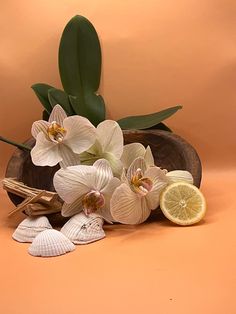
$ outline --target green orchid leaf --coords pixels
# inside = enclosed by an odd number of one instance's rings
[[[64,91],[54,88],[48,90],[48,98],[52,108],[56,105],[58,104],[61,105],[61,106],[69,116],[74,114],[74,112],[69,100],[69,97]]]
[[[59,50],[59,68],[61,79],[64,89],[68,94],[82,98],[83,98],[84,94],[96,92],[99,88],[101,72],[101,50],[98,36],[94,27],[85,17],[77,15],[69,21],[64,30],[61,38]]]
[[[163,130],[171,132],[173,131],[165,124],[163,123],[159,123],[147,129],[154,129]]]
[[[77,114],[82,116],[88,118],[93,125],[96,126],[101,122],[105,120],[106,113],[104,100],[103,100],[102,96],[94,94],[87,94],[82,105],[79,97],[77,97],[69,95],[70,102],[72,107],[76,113]]]
[[[182,108],[182,106],[178,105],[180,106],[171,107],[156,113],[146,115],[138,116],[131,116],[121,119],[117,121],[121,128],[124,129],[146,129],[158,124],[164,120],[168,118],[178,111],[178,110]]]
[[[48,90],[53,88],[54,87],[47,84],[42,83],[38,83],[31,86],[31,87],[42,104],[49,115],[50,114],[52,109],[51,105],[48,98]]]
[[[71,19],[64,29],[61,40],[59,50],[59,67],[62,84],[65,90],[70,95],[70,102],[75,113],[83,116],[89,119],[95,126],[105,119],[105,104],[103,99],[97,92],[100,83],[101,69],[101,50],[98,36],[94,27],[84,16],[76,16]]]
[[[73,109],[73,110],[77,115],[81,115],[80,113],[79,106],[80,108],[79,99],[75,96],[73,96],[69,95],[69,97],[68,95],[71,106]]]
[[[31,148],[26,145],[19,143],[16,142],[9,139],[5,138],[1,136],[0,137],[0,141],[1,141],[14,146],[20,149],[29,150],[30,152]]]
[[[50,116],[46,110],[44,110],[42,114],[42,119],[46,121],[50,120],[49,119],[49,115]]]

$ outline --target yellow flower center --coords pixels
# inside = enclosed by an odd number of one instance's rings
[[[152,189],[153,185],[153,183],[151,179],[144,177],[143,178],[142,170],[139,168],[138,168],[133,176],[132,175],[131,181],[131,185],[134,191],[135,192],[143,196],[144,196]]]
[[[60,125],[55,121],[53,121],[50,125],[47,130],[48,135],[51,141],[58,143],[62,142],[64,137],[66,134],[66,130]]]
[[[105,204],[105,200],[103,194],[102,194],[98,191],[92,191],[88,193],[83,197],[82,203],[84,210],[84,211],[86,215],[96,212],[98,209],[102,208]]]

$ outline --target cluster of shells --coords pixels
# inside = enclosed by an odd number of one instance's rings
[[[87,216],[82,212],[72,217],[60,230],[60,231],[53,229],[46,216],[34,217],[28,217],[22,221],[12,235],[13,239],[19,242],[31,243],[28,249],[30,255],[43,257],[50,257],[62,255],[75,250],[75,244],[87,244],[101,239],[105,237],[105,234],[103,228],[103,219],[95,214]]]

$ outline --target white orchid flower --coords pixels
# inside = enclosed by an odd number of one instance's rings
[[[124,141],[123,137],[123,133],[120,127],[116,121],[110,120],[105,120],[98,125],[96,129],[96,140],[93,146],[88,150],[80,155],[81,163],[87,165],[92,165],[97,160],[102,158],[107,160],[110,164],[114,175],[119,177],[122,171],[123,167],[120,159],[122,155],[123,151],[123,145]]]
[[[148,167],[148,166],[143,157],[137,157],[131,164],[127,171],[127,175],[123,174],[121,178],[123,182],[114,192],[111,199],[111,214],[115,220],[124,224],[139,224],[145,221],[149,216],[152,210],[155,210],[159,205],[160,192],[170,183],[178,181],[186,181],[193,184],[193,176],[187,171],[178,170],[167,172],[167,170],[163,170],[155,166]]]
[[[68,117],[63,109],[60,105],[56,105],[50,114],[49,121],[40,120],[33,123],[31,132],[36,141],[35,147],[31,150],[31,157],[34,164],[38,166],[55,166],[58,162],[63,167],[79,164],[80,162],[78,154],[86,150],[94,144],[95,140],[95,127],[86,118],[79,116],[72,116]]]
[[[139,157],[143,157],[147,166],[153,166],[155,165],[153,155],[150,146],[146,146],[148,147],[146,148],[140,143],[132,143],[124,146],[123,151],[123,153],[121,157],[121,161],[123,165],[123,167],[127,170],[134,160]]]
[[[140,157],[134,160],[128,169],[125,183],[124,181],[114,192],[111,199],[111,214],[115,220],[124,224],[139,224],[145,221],[149,216],[152,210],[156,209],[159,205],[159,196],[164,187],[168,184],[168,180],[166,176],[166,170],[162,170],[155,166],[151,167],[147,167],[144,158]]]
[[[125,170],[127,170],[134,160],[139,157],[143,157],[146,165],[147,167],[154,166],[155,166],[155,163],[153,155],[150,146],[145,147],[140,143],[132,143],[124,146],[123,153],[121,157],[121,160]],[[166,177],[167,175],[168,182],[171,183],[179,181],[184,181],[193,184],[193,179],[192,175],[188,171],[182,170],[175,170],[173,171],[167,172]],[[124,179],[126,171],[123,171],[122,175],[123,179]]]
[[[66,217],[76,214],[84,210],[85,214],[88,215],[92,213],[95,213],[101,216],[108,221],[114,221],[110,213],[110,199],[114,191],[120,184],[120,180],[114,177],[109,163],[104,159],[100,159],[95,162],[93,166],[82,165],[72,166],[65,169],[61,169],[54,175],[54,186],[58,194],[65,202],[62,209],[62,215]]]

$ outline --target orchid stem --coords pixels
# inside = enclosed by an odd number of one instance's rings
[[[1,136],[0,137],[0,141],[2,141],[9,144],[14,146],[20,149],[29,150],[30,152],[31,148],[30,147],[20,143],[15,143],[17,142],[12,141]]]

